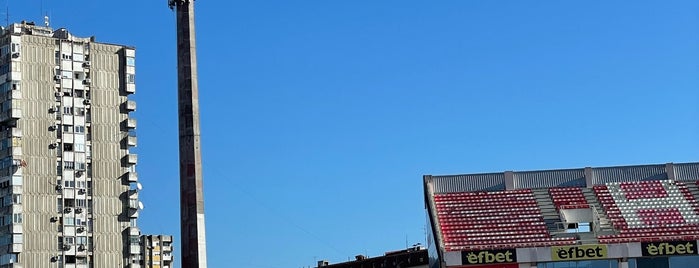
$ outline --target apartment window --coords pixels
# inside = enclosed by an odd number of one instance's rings
[[[84,199],[75,199],[75,203],[76,207],[86,207],[86,200]]]
[[[20,213],[15,213],[17,214],[13,214],[13,223],[18,224],[22,223],[22,214]]]
[[[69,133],[73,132],[73,126],[69,125],[63,125],[63,132]]]
[[[74,126],[74,132],[77,133],[85,133],[85,126]],[[83,111],[84,113],[84,108]]]
[[[127,74],[127,83],[131,84],[135,83],[135,74]]]
[[[77,107],[76,109],[75,107],[75,115],[81,116],[85,116],[85,113],[86,109],[81,107]]]
[[[127,56],[126,61],[127,66],[135,66],[135,58],[133,57],[128,57]]]
[[[71,245],[75,244],[75,238],[73,237],[67,236],[65,237],[64,238],[64,244]]]
[[[71,225],[69,226],[75,225],[75,218],[71,217],[64,217],[64,222],[63,220],[64,225]]]
[[[22,202],[22,195],[20,194],[13,194],[12,197],[13,203],[16,204],[21,204]]]
[[[62,71],[61,74],[62,78],[64,78],[71,79],[73,76],[73,72],[71,71]]]
[[[130,244],[135,245],[139,245],[140,243],[140,237],[137,235],[131,235],[130,237],[129,235]]]
[[[75,166],[75,163],[72,161],[66,161],[63,163],[64,169],[69,170],[74,170]]]
[[[75,186],[75,181],[70,180],[72,181],[65,180],[67,181],[64,181],[65,187],[68,188],[74,188]]]
[[[66,115],[72,115],[73,113],[73,107],[70,107],[67,106],[63,107],[63,113]]]
[[[131,218],[130,221],[130,225],[128,226],[133,227],[137,227],[137,219],[135,218]]]
[[[76,243],[80,245],[86,245],[87,243],[87,237],[85,236],[80,236],[76,237]]]
[[[73,151],[73,144],[69,143],[64,143],[63,146],[63,151]]]
[[[82,162],[76,162],[76,166],[75,166],[77,170],[85,170],[86,168],[86,163]]]

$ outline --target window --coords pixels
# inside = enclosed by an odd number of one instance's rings
[[[83,126],[75,126],[74,128],[74,132],[77,133],[85,133],[85,127]],[[84,109],[83,110],[84,112]]]
[[[127,57],[126,60],[126,65],[129,66],[135,66],[135,58],[131,57]]]
[[[22,195],[20,194],[13,194],[12,197],[13,203],[16,204],[20,204],[22,203],[21,199],[22,201]]]
[[[73,151],[73,144],[69,143],[64,143],[63,146],[63,151]]]
[[[17,214],[13,214],[13,223],[20,224],[18,223],[22,223],[22,214],[20,213],[15,213]]]
[[[135,245],[139,245],[140,243],[140,237],[137,235],[131,235],[130,237],[129,235],[130,244]]]
[[[70,180],[72,181],[65,180],[67,181],[64,181],[64,184],[66,188],[74,188],[75,186],[75,181]]]
[[[75,199],[75,203],[76,207],[86,207],[86,200],[84,199]]]
[[[65,217],[64,220],[64,225],[75,225],[75,218],[71,217]]]
[[[135,74],[127,74],[127,83],[131,84],[135,83]]]
[[[64,167],[64,169],[71,170],[73,170],[75,167],[75,163],[72,161],[65,161],[63,165]]]
[[[80,245],[84,245],[87,244],[87,237],[85,236],[80,236],[76,237],[76,243]]]

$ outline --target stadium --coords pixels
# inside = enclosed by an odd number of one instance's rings
[[[699,267],[697,240],[699,236],[699,163],[667,163],[669,164],[570,169],[457,175],[424,176],[425,203],[428,222],[427,244],[430,268],[574,268],[664,268]]]

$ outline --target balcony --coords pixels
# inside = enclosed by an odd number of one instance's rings
[[[5,100],[9,100],[22,99],[22,92],[18,90],[11,90],[5,93]]]
[[[129,230],[129,235],[134,236],[140,236],[141,232],[139,228],[137,227],[129,227],[128,230],[129,228],[128,232]]]
[[[125,138],[127,146],[132,147],[136,147],[137,145],[137,137],[135,136],[129,135]]]
[[[18,128],[8,128],[10,129],[0,131],[0,139],[2,139],[12,137],[22,137],[22,130]]]
[[[127,172],[125,175],[126,178],[129,183],[134,183],[138,182],[138,176],[136,172]]]
[[[134,94],[136,91],[135,84],[129,83],[127,83],[125,88],[125,92],[129,94]]]
[[[137,164],[138,160],[138,156],[135,154],[129,154],[123,157],[123,163],[127,166],[133,165]]]
[[[135,111],[137,106],[135,101],[131,100],[127,100],[124,104],[124,107],[126,111],[131,112]]]
[[[0,122],[5,121],[12,119],[19,119],[22,117],[22,113],[21,109],[13,108],[14,109],[10,109],[1,113],[0,114]]]
[[[124,125],[127,129],[132,130],[136,128],[137,124],[137,120],[133,118],[129,118],[125,120],[124,121]]]

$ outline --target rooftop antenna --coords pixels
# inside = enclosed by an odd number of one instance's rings
[[[44,16],[44,25],[47,27],[49,27],[50,23],[49,22],[49,16]]]

